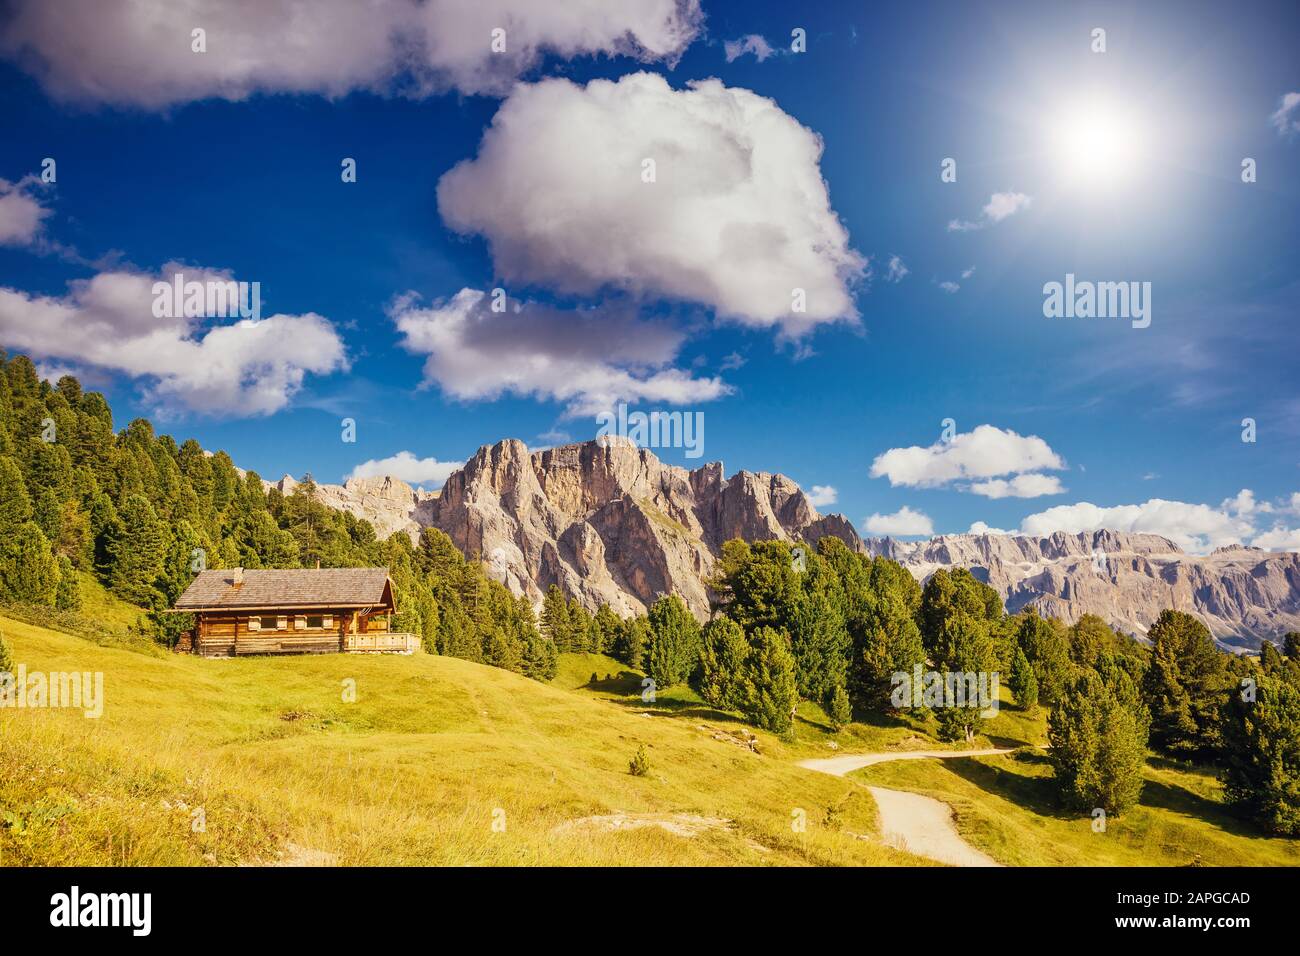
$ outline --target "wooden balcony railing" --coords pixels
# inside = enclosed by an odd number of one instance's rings
[[[350,653],[373,653],[412,654],[418,652],[422,646],[420,638],[412,633],[402,632],[370,632],[344,635],[344,651]]]

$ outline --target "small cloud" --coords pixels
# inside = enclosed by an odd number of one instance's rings
[[[928,536],[933,534],[933,526],[930,518],[923,513],[911,509],[906,505],[893,514],[885,515],[874,513],[865,520],[864,524],[867,531],[872,534],[894,536]]]
[[[14,183],[0,177],[0,246],[24,246],[36,244],[40,238],[44,219],[50,215],[51,210],[43,206],[34,195],[34,188],[40,183],[36,176],[29,175]]]
[[[1008,535],[1014,533],[1006,530],[992,527],[981,521],[976,521],[970,527],[968,533],[974,535]]]
[[[1282,135],[1294,135],[1300,132],[1300,92],[1288,92],[1281,98],[1279,108],[1270,116],[1270,121]]]
[[[832,486],[826,485],[813,485],[811,491],[805,495],[811,504],[818,508],[834,504],[838,501],[838,494],[837,489]]]
[[[972,493],[993,499],[1011,498],[1030,498],[1048,495],[1062,494],[1065,490],[1058,477],[1034,473],[1017,475],[1010,479],[994,479],[973,483],[969,489]]]
[[[745,365],[747,360],[737,352],[733,351],[723,359],[719,367],[719,372],[725,372],[738,369]]]
[[[894,283],[900,282],[905,276],[909,274],[909,270],[899,255],[892,255],[888,262],[885,280]]]
[[[1160,477],[1158,473],[1152,472],[1147,472],[1142,476],[1142,480],[1147,481],[1156,479]]]
[[[954,294],[959,291],[960,285],[955,282],[946,280],[937,283],[938,287],[945,292],[949,294]]]
[[[971,278],[975,274],[976,270],[976,266],[972,266],[965,270],[961,273],[961,277],[963,280]]]
[[[980,230],[1004,220],[1031,205],[1032,197],[1022,193],[1009,191],[992,194],[988,203],[983,207],[981,218],[975,221],[954,219],[949,222],[947,228],[949,232],[963,232]]]
[[[409,451],[404,450],[387,458],[369,460],[358,465],[347,475],[346,479],[392,476],[415,486],[441,487],[448,477],[462,466],[464,462],[440,462],[432,457],[420,459]]]
[[[537,436],[539,440],[546,442],[553,446],[566,444],[572,442],[572,437],[570,433],[559,429],[552,429]]]
[[[724,49],[726,62],[730,63],[742,56],[748,54],[753,54],[759,63],[772,56],[776,52],[762,36],[757,34],[749,34],[734,40],[724,41]]]

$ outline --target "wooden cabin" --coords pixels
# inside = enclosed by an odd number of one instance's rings
[[[392,617],[396,610],[392,583],[385,568],[255,570],[238,568],[202,571],[176,602],[173,612],[194,614],[196,624],[176,649],[208,657],[240,656],[253,654],[352,653],[413,653],[422,646],[414,634],[392,631]]]

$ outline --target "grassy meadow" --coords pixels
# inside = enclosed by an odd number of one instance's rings
[[[0,629],[27,670],[103,672],[105,712],[97,721],[67,710],[0,709],[0,865],[222,865],[307,864],[463,865],[928,865],[928,861],[882,845],[874,802],[863,783],[927,793],[950,804],[967,841],[1007,864],[1296,864],[1300,859],[1295,841],[1268,839],[1223,812],[1215,780],[1201,771],[1153,760],[1141,808],[1097,834],[1088,820],[1057,811],[1043,754],[1044,720],[1005,706],[978,745],[1027,748],[1003,757],[881,763],[841,779],[801,769],[795,761],[843,752],[939,748],[930,722],[903,718],[853,724],[835,735],[818,707],[804,704],[791,739],[781,740],[710,708],[686,687],[661,691],[653,703],[641,700],[641,674],[600,655],[565,655],[552,685],[455,658],[330,656],[207,660],[94,641],[2,617]],[[648,776],[629,774],[629,762],[642,744],[651,757]],[[125,624],[127,609],[109,609]]]

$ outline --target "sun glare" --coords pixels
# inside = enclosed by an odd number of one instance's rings
[[[1117,186],[1132,178],[1140,159],[1140,128],[1123,108],[1110,103],[1093,102],[1075,105],[1060,114],[1054,133],[1054,154],[1064,177],[1077,184],[1100,188]]]

